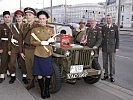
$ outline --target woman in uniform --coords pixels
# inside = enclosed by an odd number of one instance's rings
[[[41,26],[37,27],[32,29],[31,36],[31,44],[35,46],[36,46],[34,54],[33,72],[33,75],[38,77],[38,81],[41,92],[41,96],[43,99],[48,98],[50,97],[49,88],[51,76],[53,71],[52,64],[52,58],[51,56],[53,51],[52,50],[52,46],[50,44],[54,42],[54,39],[50,37],[54,34],[54,28],[48,25],[47,26],[47,21],[49,17],[48,13],[44,11],[39,11],[37,14],[38,19],[39,17],[39,22]],[[43,77],[45,77],[45,88],[44,85],[44,81]]]

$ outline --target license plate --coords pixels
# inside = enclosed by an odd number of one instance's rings
[[[76,78],[85,77],[89,74],[88,73],[87,71],[83,71],[82,73],[77,73],[73,74],[75,73],[71,74],[73,73],[67,74],[67,78],[69,79]]]
[[[72,65],[70,68],[70,73],[82,73],[83,71],[83,65]]]

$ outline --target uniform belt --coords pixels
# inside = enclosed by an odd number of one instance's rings
[[[8,41],[8,38],[1,38],[1,40]]]

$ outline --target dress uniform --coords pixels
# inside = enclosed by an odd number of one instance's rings
[[[73,32],[74,41],[76,44],[80,44],[81,39],[84,33],[86,33],[86,29],[84,25],[85,23],[81,21],[79,23],[80,27],[75,29]]]
[[[91,48],[92,48],[96,47],[97,51],[96,49],[97,56],[98,54],[99,56],[99,47],[101,44],[102,40],[102,36],[101,29],[99,28],[100,27],[95,26],[87,28],[86,32],[87,38],[87,46]],[[95,57],[95,58],[92,62],[92,67],[96,69],[97,69],[101,66],[100,65],[98,62],[98,56],[97,57]]]
[[[11,75],[11,80],[9,82],[10,84],[14,83],[14,82],[16,78],[16,74],[15,76],[16,70],[16,66],[15,68],[16,63],[16,59],[17,59],[19,55],[20,59],[20,60],[23,66],[21,66],[23,77],[22,81],[26,84],[28,84],[28,82],[26,78],[26,73],[27,75],[26,68],[24,62],[24,60],[21,56],[20,54],[23,53],[22,46],[23,42],[22,37],[22,31],[20,30],[22,27],[22,23],[20,26],[17,22],[16,24],[12,24],[11,27],[11,33],[9,35],[8,50],[11,54],[10,56],[10,60],[8,65],[9,67],[9,71]],[[15,10],[14,16],[16,17],[17,15],[21,15],[21,17],[23,16],[23,12],[21,10],[17,10],[16,12]]]
[[[9,57],[8,52],[8,37],[11,32],[10,31],[10,23],[8,23],[8,24],[4,22],[4,23],[0,25],[0,50],[2,50],[1,55],[0,54],[1,58],[0,73],[0,83],[2,83],[5,77],[4,76],[4,75],[6,72],[8,68]],[[6,16],[10,17],[10,12],[8,11],[4,11],[3,13],[3,17]]]
[[[33,86],[34,88],[34,77],[32,75],[32,68],[33,64],[34,54],[35,46],[30,43],[31,34],[31,30],[36,27],[38,26],[36,22],[34,22],[34,18],[29,22],[27,20],[27,22],[23,27],[23,37],[24,45],[25,57],[25,61],[27,72],[27,76],[30,81],[27,87],[26,87],[28,90],[32,88]],[[24,9],[24,13],[26,14],[29,13],[33,15],[34,16],[36,15],[36,13],[34,9],[29,7],[28,7]]]
[[[110,81],[113,82],[114,82],[113,75],[114,77],[115,71],[115,55],[116,49],[119,49],[119,34],[117,25],[113,24],[111,24],[107,25],[109,24],[105,25],[102,27],[102,36],[103,38],[102,45],[103,61],[103,67],[105,70],[104,76],[103,80],[104,80],[108,79],[108,75],[110,74]],[[108,60],[109,58],[110,65],[108,68]],[[108,71],[110,68],[110,72],[109,74]]]
[[[49,90],[50,80],[50,76],[51,76],[53,71],[52,62],[52,57],[51,57],[53,52],[52,47],[50,44],[50,43],[54,42],[54,39],[50,37],[53,36],[54,32],[54,28],[50,26],[45,23],[43,24],[45,25],[39,24],[42,26],[32,29],[31,45],[32,43],[35,47],[36,46],[34,54],[33,72],[33,75],[38,76],[38,81],[41,92],[41,96],[43,99],[51,97],[50,96]],[[43,11],[39,11],[37,14],[37,16],[40,20],[40,15],[44,15],[42,18],[41,16],[42,20],[44,19],[47,20],[49,17],[47,12]],[[45,88],[44,86],[44,82],[43,77],[45,77]],[[38,38],[38,41],[35,37],[35,36]],[[36,35],[34,36],[33,37],[33,34]],[[40,77],[41,75],[41,79]]]

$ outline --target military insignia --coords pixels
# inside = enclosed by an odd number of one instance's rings
[[[109,30],[112,32],[114,32],[114,30]]]
[[[96,32],[98,31],[94,31],[92,32]]]

